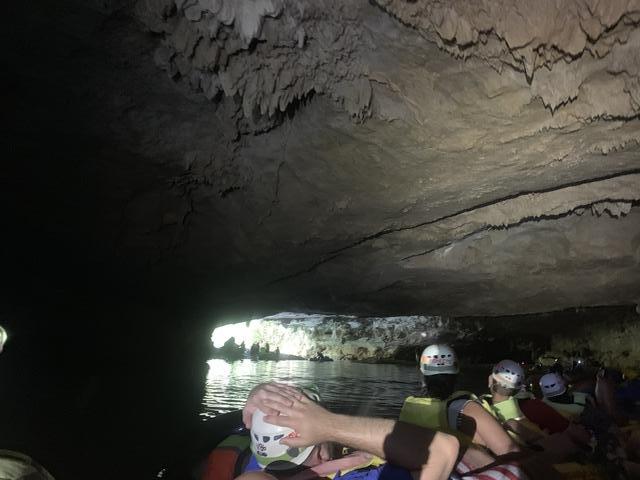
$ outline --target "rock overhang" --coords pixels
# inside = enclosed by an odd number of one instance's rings
[[[501,315],[555,310],[574,306],[638,303],[640,287],[639,221],[640,127],[638,120],[639,31],[637,2],[570,2],[559,12],[554,2],[532,5],[509,1],[480,3],[423,1],[342,2],[145,0],[119,3],[95,38],[84,37],[86,60],[104,54],[104,65],[92,61],[83,76],[86,106],[102,123],[82,125],[81,134],[96,136],[103,147],[91,173],[100,183],[100,217],[92,220],[99,260],[156,280],[164,288],[192,288],[223,306],[269,313],[285,309],[371,314]]]

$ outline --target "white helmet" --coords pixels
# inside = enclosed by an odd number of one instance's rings
[[[447,345],[441,344],[435,344],[429,346],[424,349],[420,358],[420,368],[423,375],[427,376],[439,374],[456,374],[459,372],[457,358],[453,349]]]
[[[554,397],[562,394],[566,392],[567,388],[565,380],[559,375],[555,373],[550,373],[543,375],[540,379],[539,384],[542,392],[545,397]]]
[[[291,464],[300,465],[307,459],[314,447],[313,445],[302,449],[281,444],[280,440],[285,437],[296,436],[296,432],[290,428],[271,424],[264,421],[265,414],[262,411],[258,410],[253,413],[251,424],[251,449],[259,465],[264,468],[275,462],[280,461],[285,462],[281,468],[285,469],[292,466]]]
[[[496,364],[493,368],[492,377],[496,383],[505,388],[510,389],[520,389],[524,381],[525,376],[522,367],[516,362],[511,360],[505,359]]]

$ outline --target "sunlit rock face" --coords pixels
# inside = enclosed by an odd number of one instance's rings
[[[26,60],[35,54],[14,52],[16,84],[24,88],[11,97],[18,113],[14,122],[33,161],[15,162],[16,178],[48,177],[69,178],[69,187],[44,191],[48,222],[33,228],[35,239],[42,228],[64,238],[58,244],[114,273],[115,278],[141,278],[146,288],[181,298],[186,294],[236,312],[266,314],[288,309],[376,315],[500,315],[550,311],[579,306],[640,303],[640,3],[636,0],[501,1],[374,0],[94,0],[57,13],[62,20],[53,24],[47,11],[15,5],[48,42],[41,61]],[[22,202],[27,212],[18,221],[43,215],[38,202]],[[47,161],[49,152],[73,152],[84,161],[69,160]],[[41,128],[52,141],[33,142],[32,129]]]
[[[462,319],[432,316],[364,317],[313,314],[285,313],[222,326],[215,329],[212,335],[213,353],[231,360],[238,358],[238,352],[229,353],[223,346],[230,341],[245,349],[245,356],[252,345],[272,353],[265,354],[263,358],[273,359],[273,352],[277,349],[280,354],[306,358],[315,357],[319,352],[333,360],[354,360],[376,362],[403,362],[414,364],[422,349],[431,343],[447,343],[455,347],[463,364],[496,362],[507,357],[529,362],[534,361],[538,355],[550,348],[550,336],[538,325],[534,328],[526,321],[523,329],[515,331],[508,321],[466,318]],[[544,325],[549,326],[553,320],[545,317]]]
[[[281,354],[298,356],[305,358],[313,357],[319,352],[332,359],[365,360],[394,360],[402,358],[411,348],[446,337],[453,339],[461,339],[472,334],[472,330],[459,328],[458,322],[438,317],[413,316],[409,317],[361,318],[351,316],[315,315],[281,313],[273,316],[218,328],[214,332],[212,338],[215,348],[219,348],[232,336],[238,345],[242,344],[247,348],[257,342],[263,349],[267,344],[271,353],[277,348]]]
[[[640,361],[640,352],[636,347],[640,339],[640,323],[638,315],[632,307],[600,307],[512,317],[483,317],[452,318],[436,316],[362,317],[316,314],[282,313],[249,321],[226,325],[215,329],[212,336],[213,347],[219,349],[230,339],[247,350],[254,344],[273,353],[277,348],[281,354],[309,358],[320,352],[334,360],[387,361],[400,361],[415,364],[417,355],[426,346],[433,343],[447,343],[454,347],[462,364],[493,363],[508,358],[533,364],[541,357],[552,353],[568,369],[572,358],[581,358],[588,367],[600,364],[619,369],[636,368]],[[216,350],[215,354],[224,356],[224,350]]]

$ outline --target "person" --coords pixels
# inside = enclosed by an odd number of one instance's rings
[[[542,376],[539,381],[539,385],[543,395],[543,401],[564,416],[570,420],[578,420],[587,405],[594,406],[594,402],[592,397],[586,393],[582,392],[569,392],[567,386],[566,382],[560,374],[552,372]]]
[[[539,383],[544,396],[543,400],[567,418],[585,425],[593,434],[593,456],[596,461],[605,465],[610,476],[622,478],[623,474],[628,474],[635,478],[640,478],[640,466],[637,462],[637,442],[633,436],[625,436],[616,423],[617,418],[614,411],[610,405],[603,405],[602,399],[612,395],[612,386],[606,383],[599,384],[602,392],[598,393],[598,382],[607,380],[602,369],[598,375],[596,386],[596,392],[599,402],[585,392],[570,391],[563,377],[555,373],[549,373],[542,376]]]
[[[0,479],[5,480],[54,480],[54,477],[43,467],[30,457],[22,453],[8,450],[0,450]],[[0,325],[0,352],[1,354],[8,338],[6,330]]]
[[[560,414],[540,400],[528,394],[524,388],[525,373],[520,364],[512,360],[506,359],[495,364],[488,378],[488,386],[491,394],[482,397],[483,405],[489,412],[493,414],[518,443],[522,445],[534,445],[554,453],[553,460],[559,462],[589,443],[591,436],[582,426],[572,424]]]
[[[520,444],[532,443],[541,439],[543,434],[542,430],[535,424],[529,421],[527,417],[520,408],[520,402],[515,396],[521,390],[525,376],[522,368],[518,363],[511,360],[506,359],[495,364],[488,378],[488,387],[491,394],[482,396],[483,405],[513,436]],[[551,407],[544,405],[553,415],[561,418],[564,428],[568,427],[568,422],[561,416],[554,411]]]
[[[349,416],[330,412],[315,401],[309,393],[284,384],[270,383],[260,385],[253,389],[243,410],[243,421],[250,430],[251,442],[249,458],[244,461],[238,480],[263,480],[286,477],[298,480],[331,476],[343,480],[426,480],[447,479],[455,464],[458,454],[458,441],[451,435],[388,419]],[[213,471],[220,467],[210,460],[202,480],[224,478]],[[357,450],[348,454],[337,454],[337,444]]]
[[[459,369],[456,353],[449,345],[435,344],[425,348],[420,358],[420,368],[423,384],[423,390],[419,396],[410,396],[406,398],[401,411],[400,420],[425,427],[444,431],[454,434],[462,443],[467,445],[471,442],[486,447],[497,456],[520,452],[520,447],[506,432],[497,420],[483,408],[475,395],[465,391],[454,391]]]

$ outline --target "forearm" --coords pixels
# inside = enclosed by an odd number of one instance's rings
[[[454,437],[410,424],[389,419],[361,417],[353,417],[334,414],[331,420],[328,430],[330,436],[328,440],[370,453],[410,470],[420,469],[427,464],[430,457],[434,456],[443,457],[457,457],[458,442]]]
[[[536,432],[528,428],[520,421],[513,419],[506,421],[506,426],[510,430],[514,432],[523,440],[528,444],[534,443],[540,440],[545,437],[540,433]]]
[[[396,422],[389,419],[359,417],[335,414],[332,414],[331,420],[327,426],[327,440],[344,445],[373,454],[382,458],[386,458],[385,449],[385,440],[392,432]]]

